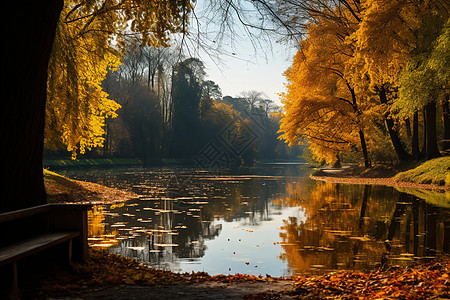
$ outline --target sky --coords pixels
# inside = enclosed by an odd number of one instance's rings
[[[244,28],[232,12],[229,18],[234,18],[236,24],[231,35],[226,34],[224,39],[219,41],[221,54],[219,58],[220,62],[212,58],[215,54],[209,55],[204,52],[198,57],[205,63],[206,79],[216,82],[222,90],[223,96],[239,96],[244,91],[249,91],[253,90],[262,92],[277,104],[281,105],[278,94],[285,91],[286,78],[282,75],[291,64],[295,50],[283,44],[270,41],[270,45],[267,44],[267,35],[258,40],[253,39],[253,44],[258,44],[259,48],[255,49]],[[197,32],[208,33],[204,40],[213,40],[215,44],[220,31],[216,20],[220,19],[220,15],[215,15],[214,10],[206,5],[210,2],[203,0],[198,0],[195,9],[198,18],[190,23],[198,26]],[[258,13],[251,4],[243,2],[242,4],[245,9],[245,14],[241,15],[245,22],[257,24]]]
[[[244,91],[254,90],[263,92],[269,99],[273,100],[276,104],[281,105],[278,94],[285,91],[285,86],[286,80],[282,73],[291,65],[293,54],[288,51],[285,46],[278,46],[271,51],[274,53],[268,53],[266,58],[265,56],[254,57],[254,51],[251,44],[247,45],[241,45],[241,51],[232,52],[236,55],[222,57],[223,64],[218,65],[212,60],[208,58],[201,58],[204,60],[208,79],[217,83],[221,87],[223,96],[238,96]]]

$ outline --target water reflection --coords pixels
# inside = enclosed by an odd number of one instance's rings
[[[432,205],[417,196],[400,192],[392,188],[379,186],[347,185],[319,182],[308,179],[309,170],[298,166],[280,165],[238,171],[217,171],[182,168],[142,169],[115,169],[65,172],[70,177],[86,180],[133,191],[143,197],[122,203],[97,206],[89,213],[89,227],[90,243],[92,247],[108,247],[111,252],[135,258],[152,266],[177,271],[205,271],[211,274],[231,273],[268,274],[279,276],[301,273],[320,273],[341,269],[373,269],[383,263],[400,264],[449,252],[450,234],[450,210]],[[439,198],[439,194],[433,195],[435,200]]]
[[[450,219],[449,210],[428,204],[422,199],[389,188],[377,186],[362,186],[335,184],[318,181],[313,187],[296,184],[295,188],[288,186],[289,196],[282,201],[287,205],[304,207],[307,217],[305,221],[300,221],[292,216],[284,220],[280,235],[283,240],[283,253],[279,256],[288,263],[295,273],[319,273],[341,269],[374,269],[383,263],[396,264],[405,264],[414,260],[427,258],[444,253],[449,253],[450,233]]]

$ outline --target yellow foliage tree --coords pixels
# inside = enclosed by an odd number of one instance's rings
[[[399,100],[398,91],[405,82],[405,76],[402,83],[400,79],[408,65],[418,65],[418,58],[429,52],[443,25],[449,16],[450,6],[448,2],[439,0],[423,1],[418,0],[408,1],[396,0],[392,1],[372,0],[366,0],[362,2],[361,21],[357,29],[347,41],[355,46],[355,54],[350,65],[354,74],[353,81],[356,86],[378,96],[382,107],[385,121],[393,146],[400,160],[408,160],[412,158],[404,148],[400,139],[397,127],[398,118],[403,119],[406,113],[396,115],[401,110],[416,114],[419,109],[424,109],[424,118],[427,123],[425,127],[427,132],[425,141],[427,157],[431,158],[439,155],[436,143],[435,121],[436,110],[435,99],[426,99],[422,97],[420,101],[414,101],[407,99],[400,104],[395,104]],[[418,138],[413,138],[416,144],[413,150],[418,148]],[[417,114],[413,118],[417,123]],[[358,84],[364,82],[369,85]],[[415,129],[414,136],[418,134]],[[362,78],[366,78],[365,82]]]
[[[411,141],[414,157],[418,157],[419,148],[417,111],[423,109],[425,134],[424,141],[427,157],[439,156],[436,139],[436,97],[430,96],[440,94],[440,98],[447,97],[443,105],[445,124],[450,124],[448,105],[448,93],[446,87],[445,57],[445,23],[449,16],[450,4],[439,0],[423,1],[418,0],[408,1],[396,0],[387,2],[382,0],[346,1],[337,0],[332,2],[310,2],[299,6],[309,22],[304,26],[308,29],[291,68],[286,73],[289,83],[287,87],[288,92],[282,95],[285,110],[281,124],[282,138],[291,143],[307,140],[313,153],[317,158],[329,161],[339,152],[347,152],[360,144],[362,149],[371,147],[371,153],[389,160],[389,155],[380,155],[394,149],[399,161],[413,159],[404,146],[405,138],[401,136],[400,124],[409,128],[410,113],[414,111],[413,132]],[[437,57],[441,57],[439,71],[433,65]],[[371,165],[365,153],[366,166]]]
[[[101,84],[109,68],[114,69],[119,63],[120,53],[108,45],[108,34],[103,31],[96,32],[92,31],[81,33],[82,28],[87,25],[80,21],[72,23],[59,22],[55,38],[55,43],[49,65],[49,72],[47,92],[46,121],[46,129],[45,142],[47,147],[55,149],[64,145],[75,156],[77,149],[81,154],[92,148],[103,145],[104,124],[107,117],[114,117],[120,105],[108,98],[108,94],[102,90]],[[67,15],[70,8],[66,7],[63,11],[63,15]],[[90,26],[101,26],[96,23]]]
[[[49,72],[47,89],[45,144],[47,148],[54,149],[65,147],[71,152],[73,159],[77,153],[82,153],[95,147],[103,147],[105,118],[115,117],[120,105],[113,101],[103,89],[101,85],[109,69],[114,70],[119,65],[124,49],[125,40],[130,36],[150,45],[161,46],[167,46],[169,39],[168,32],[183,32],[186,24],[185,15],[190,8],[188,4],[177,1],[150,1],[136,5],[131,1],[120,2],[112,1],[81,3],[77,1],[66,1],[56,30],[55,41],[49,64]]]
[[[292,67],[286,71],[285,75],[289,82],[287,88],[288,92],[281,95],[284,106],[284,111],[280,126],[281,138],[286,140],[291,145],[300,141],[308,141],[309,147],[316,159],[326,161],[330,163],[336,161],[339,152],[348,152],[360,146],[364,153],[366,167],[370,166],[366,147],[362,114],[354,89],[347,78],[346,69],[346,64],[353,54],[353,48],[345,43],[345,39],[355,30],[358,21],[349,9],[342,9],[334,13],[340,18],[330,18],[326,15],[318,17],[308,25],[308,38],[301,42],[300,49],[295,56]]]
[[[189,14],[192,9],[191,0],[181,0],[136,1],[100,0],[78,1],[49,0],[47,1],[31,1],[12,10],[5,15],[4,24],[15,24],[21,19],[20,26],[11,26],[5,32],[5,40],[10,45],[14,45],[13,55],[6,65],[6,71],[9,75],[5,83],[8,88],[4,110],[13,120],[8,120],[9,126],[5,139],[9,146],[5,148],[8,162],[3,169],[7,171],[3,199],[14,199],[14,201],[5,200],[0,202],[0,212],[5,212],[46,203],[46,195],[43,181],[42,162],[46,113],[48,69],[58,23],[73,24],[78,23],[79,32],[73,39],[90,32],[92,38],[106,38],[109,46],[115,38],[120,46],[125,36],[132,35],[149,44],[154,43],[167,44],[170,36],[176,32],[185,33]],[[78,73],[60,67],[63,72],[69,71],[72,75]],[[93,111],[98,111],[99,107],[93,106]],[[65,4],[65,13],[60,15]],[[60,76],[53,73],[53,78]],[[102,35],[102,31],[110,35]],[[107,111],[115,110],[109,107]]]

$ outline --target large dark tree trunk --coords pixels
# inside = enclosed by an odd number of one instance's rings
[[[364,161],[366,170],[367,169],[371,167],[371,163],[368,155],[367,146],[365,141],[365,137],[364,133],[362,129],[359,130],[360,141],[363,153]]]
[[[4,19],[4,43],[6,47],[6,69],[2,70],[6,77],[4,84],[3,112],[5,115],[2,122],[8,122],[2,127],[6,135],[5,141],[2,171],[3,190],[0,203],[0,212],[10,211],[46,203],[46,194],[43,179],[42,157],[45,120],[45,111],[48,64],[53,44],[57,24],[63,5],[63,0],[50,0],[22,3],[9,10]]]
[[[424,107],[425,111],[425,118],[424,122],[426,125],[426,136],[425,145],[426,159],[430,159],[442,156],[441,155],[438,149],[437,142],[436,119],[436,101],[431,101]]]
[[[427,131],[427,125],[425,119],[426,121],[426,113],[425,108],[422,109],[423,123],[423,139],[422,137],[423,142],[421,152],[421,158],[425,158],[426,150]]]
[[[397,131],[394,126],[394,122],[390,115],[389,111],[387,111],[384,116],[385,120],[386,127],[387,127],[390,138],[395,151],[400,161],[407,161],[411,160],[411,157],[404,148]],[[378,89],[378,92],[381,104],[387,104],[387,98],[385,89],[382,87]]]

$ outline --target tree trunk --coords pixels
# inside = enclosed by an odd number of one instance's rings
[[[412,146],[411,144],[412,150],[412,154],[415,160],[416,160],[420,159],[421,153],[420,154],[419,137],[419,129],[418,112],[416,111],[413,116],[413,123],[412,142]]]
[[[426,113],[425,108],[422,109],[423,123],[423,142],[421,152],[421,158],[424,158],[426,153],[426,149],[427,131],[427,125],[425,119],[426,121]]]
[[[365,168],[367,169],[371,167],[371,163],[369,159],[367,148],[366,144],[365,139],[364,133],[362,129],[360,129],[359,132],[360,140],[363,153],[364,158]]]
[[[45,112],[48,64],[54,40],[56,27],[64,2],[60,0],[49,0],[47,1],[31,2],[25,5],[11,9],[3,20],[6,24],[4,32],[4,40],[9,49],[14,51],[2,72],[7,75],[4,84],[6,94],[3,102],[6,107],[1,108],[5,115],[2,122],[7,122],[7,126],[2,126],[6,135],[5,139],[3,173],[2,179],[4,186],[0,203],[0,213],[38,205],[46,203],[46,194],[43,179],[43,168],[42,161],[45,120]]]
[[[368,155],[367,146],[365,140],[365,136],[362,127],[359,131],[360,141],[364,159],[365,167],[366,169],[371,167],[371,163]],[[353,108],[357,115],[359,115],[360,114],[357,103],[355,91],[354,90],[348,82],[346,82],[348,88],[351,94],[352,98],[352,104]]]
[[[341,162],[339,155],[339,153],[336,153],[336,160],[333,165],[334,168],[340,168],[342,167]]]
[[[445,98],[444,97],[442,105],[443,113],[443,118],[444,132],[443,151],[449,152],[450,150],[450,102],[449,104],[450,98],[450,94],[447,94]]]
[[[437,142],[436,119],[436,102],[431,100],[425,107],[425,119],[424,121],[426,125],[426,139],[425,144],[426,160],[430,159],[442,156],[441,155],[437,146]]]
[[[394,126],[394,122],[390,115],[389,111],[387,111],[384,116],[385,120],[386,127],[387,127],[392,144],[397,155],[400,161],[407,161],[411,160],[411,156],[408,154],[404,148],[397,131],[395,130]],[[387,98],[385,89],[382,86],[378,91],[379,96],[380,98],[380,102],[383,104],[387,104]]]
[[[405,124],[406,134],[408,138],[411,138],[412,137],[410,119],[409,117],[407,118],[405,118]]]

